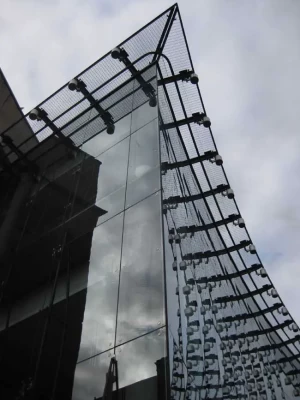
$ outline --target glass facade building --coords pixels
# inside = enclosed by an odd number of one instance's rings
[[[2,75],[2,79],[10,100],[0,117],[1,140],[0,155],[1,208],[0,225],[0,362],[1,368],[0,393],[2,399],[136,399],[142,396],[148,400],[183,399],[289,399],[299,396],[299,340],[298,327],[284,306],[257,254],[235,200],[216,147],[197,83],[199,79],[194,71],[178,7],[174,5],[56,92],[24,117]]]

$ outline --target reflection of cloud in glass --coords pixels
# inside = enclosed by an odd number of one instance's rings
[[[160,187],[160,167],[155,167],[157,168],[151,169],[140,178],[134,180],[128,184],[126,200],[126,207],[129,207],[148,196],[157,191]]]
[[[138,166],[137,166],[135,170],[135,174],[136,178],[140,178],[144,175],[149,171],[150,171],[151,167],[148,165],[140,165]]]
[[[99,219],[98,223],[105,221],[124,209],[125,191],[128,166],[128,184],[126,196],[126,207],[130,206],[141,200],[160,188],[160,184],[158,143],[158,124],[157,119],[149,121],[148,113],[143,120],[144,126],[134,133],[132,136],[120,141],[114,146],[103,153],[98,158],[101,164],[98,180],[98,186],[96,200],[97,205],[108,212]],[[129,143],[130,145],[130,154],[128,161]],[[148,110],[144,109],[145,113]]]
[[[135,110],[133,111],[132,115],[131,128],[131,132],[135,132],[150,121],[158,117],[157,107],[150,107],[147,101],[146,103],[141,106]]]
[[[164,325],[163,275],[160,200],[160,192],[130,208],[125,212],[121,278],[119,290],[119,306],[117,322],[117,345]],[[121,242],[118,241],[122,232],[123,213],[99,226],[94,240],[90,259],[89,282],[92,286],[88,290],[80,354],[80,360],[113,346],[112,333],[115,327],[117,293],[115,279],[119,274]],[[145,126],[134,134],[130,141],[130,149],[127,194],[127,205],[133,204],[145,198],[160,187],[157,120]],[[120,385],[125,386],[156,374],[155,361],[164,355],[164,335],[155,333],[146,336],[150,339],[141,338],[118,348],[117,357],[120,363]],[[124,208],[125,190],[125,182],[111,191],[107,190],[115,182],[114,175],[123,176],[118,172],[125,169],[123,162],[128,156],[128,147],[124,146],[125,140],[106,152],[112,154],[109,158],[104,154],[98,158],[102,162],[98,183],[98,192],[107,194],[98,203],[100,207],[108,211],[106,215],[99,219],[98,223]],[[77,365],[73,398],[83,399],[102,395],[104,382],[103,377],[108,370],[109,360],[107,352]],[[139,112],[138,120],[146,122],[147,115]],[[118,223],[111,222],[118,218]],[[116,266],[111,272],[112,264]],[[146,106],[145,113],[150,109]]]
[[[152,196],[126,211],[125,218],[124,237],[118,320],[117,344],[121,343],[164,325],[163,271],[160,223],[160,194]],[[117,303],[123,215],[120,214],[95,229],[93,239],[89,270],[87,297],[83,325],[81,345],[79,359],[81,360],[114,346],[114,335]]]
[[[102,163],[99,171],[97,192],[96,201],[97,201],[120,188],[125,185],[126,181],[128,160],[129,142],[130,142],[129,138],[126,138],[113,147],[108,150],[104,153],[98,158]]]
[[[121,244],[121,238],[123,227],[123,213],[102,224],[100,223],[124,209],[127,164],[129,160],[127,198],[132,204],[148,196],[159,187],[158,129],[157,120],[149,122],[149,105],[136,113],[138,117],[136,128],[141,124],[145,125],[133,134],[131,138],[126,138],[102,154],[98,159],[102,162],[98,180],[98,205],[109,212],[99,219],[100,226],[94,230],[88,278],[88,289],[80,349],[79,360],[89,357],[114,346],[114,337],[118,292]],[[117,344],[151,331],[164,324],[163,280],[160,203],[160,195],[147,199],[127,210],[125,216],[123,252],[119,307]],[[128,160],[129,144],[130,142],[130,153]]]
[[[82,333],[79,357],[79,360],[86,358],[112,347],[114,342],[117,301],[120,260],[121,246],[121,238],[123,222],[123,215],[119,215],[99,226],[94,230],[91,250],[90,261],[87,272],[88,274],[88,284],[86,302],[82,327]]]
[[[121,346],[116,349],[116,358],[118,362],[119,384],[120,388],[127,386],[156,375],[156,369],[155,362],[166,355],[165,342],[165,329],[161,329],[152,333]],[[73,400],[88,400],[102,396],[105,383],[105,377],[109,367],[110,357],[113,353],[107,352],[92,359],[78,364],[76,368],[73,391]]]
[[[161,229],[160,196],[160,192],[141,202],[127,211],[125,215],[124,235],[122,265],[120,287],[120,295],[118,321],[117,340],[125,341],[155,328],[164,323],[163,317],[164,313],[163,278],[162,245]]]

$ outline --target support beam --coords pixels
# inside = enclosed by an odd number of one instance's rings
[[[297,375],[300,375],[300,369],[296,369],[289,371],[284,374],[291,376]]]
[[[158,86],[161,86],[179,81],[190,81],[193,71],[189,70],[183,70],[179,72],[179,74],[174,75],[158,80]]]
[[[111,127],[111,131],[108,130],[108,133],[113,133],[114,129],[113,127],[114,125],[114,120],[111,114],[108,110],[103,109],[101,105],[100,104],[99,100],[95,99],[94,97],[89,91],[84,81],[80,79],[74,78],[74,79],[70,81],[68,86],[71,91],[77,90],[76,91],[81,93],[89,102],[92,107],[97,111],[100,117],[108,128]]]
[[[186,389],[183,387],[171,386],[171,390],[172,390],[184,393],[186,392]]]
[[[243,321],[249,319],[258,317],[265,314],[273,312],[277,310],[282,307],[282,303],[277,303],[273,305],[274,306],[255,312],[250,313],[252,314],[247,313],[241,314],[237,314],[233,316],[230,316],[217,319],[218,324],[219,323],[224,323],[229,322],[229,323],[237,321]]]
[[[28,160],[28,158],[24,157],[24,153],[15,145],[13,139],[9,136],[5,134],[4,133],[1,137],[3,142],[11,151],[11,152],[15,153],[18,157],[20,159],[22,158],[23,162],[26,166],[27,167],[27,171],[33,175],[35,177],[38,173],[39,169],[37,165],[32,161]],[[6,159],[4,157],[3,162],[3,164],[6,169],[11,168],[10,164],[7,161],[5,164]]]
[[[255,272],[261,268],[262,268],[262,264],[253,264],[252,266],[246,269],[236,272],[228,274],[222,275],[222,274],[209,277],[205,277],[198,279],[193,282],[199,283],[206,284],[210,282],[219,282],[225,280],[231,280],[239,277],[245,275]],[[186,282],[189,283],[189,282],[190,281]]]
[[[296,335],[294,338],[278,343],[274,343],[270,345],[256,346],[254,348],[250,349],[240,350],[241,355],[245,355],[256,354],[260,352],[271,351],[282,348],[283,347],[287,347],[289,350],[288,345],[293,344],[300,340],[300,335]],[[224,356],[226,356],[226,353],[224,353]]]
[[[214,251],[210,251],[193,253],[188,253],[182,256],[183,261],[184,260],[193,260],[195,259],[206,260],[213,257],[217,257],[221,255],[228,254],[228,253],[242,249],[253,243],[249,240],[244,240],[240,242],[240,243],[230,247],[228,247],[224,249]]]
[[[182,161],[180,161],[173,163],[164,162],[161,165],[162,172],[166,172],[165,171],[192,165],[193,164],[204,161],[213,159],[218,153],[215,151],[206,151],[203,156],[196,157]]]
[[[205,115],[204,113],[195,113],[190,117],[179,120],[175,121],[177,122],[172,122],[164,124],[161,127],[161,129],[169,130],[170,129],[176,128],[180,126],[186,125],[192,123],[201,124]]]
[[[194,226],[196,225],[191,226],[181,227],[177,228],[177,233],[182,234],[186,233],[187,234],[192,234],[192,235],[197,232],[206,231],[210,229],[214,228],[217,226],[222,226],[237,220],[241,217],[237,214],[233,214],[229,216],[228,217],[228,218],[223,219],[214,223],[211,223],[199,226]]]
[[[293,321],[291,320],[287,320],[287,321],[272,327],[260,330],[258,330],[248,331],[247,333],[233,334],[220,337],[222,341],[230,341],[230,340],[234,341],[240,339],[246,339],[250,336],[255,336],[266,335],[272,333],[277,330],[282,329],[282,330],[290,325]],[[295,358],[289,357],[288,357],[290,361]],[[299,358],[296,354],[295,359]],[[276,362],[285,362],[279,360]]]
[[[156,92],[154,88],[151,83],[146,82],[146,81],[140,73],[140,72],[130,60],[128,54],[124,48],[115,48],[117,49],[113,50],[111,54],[113,58],[117,59],[125,65],[132,75],[137,81],[140,84],[141,88],[145,94],[149,99],[154,98],[156,94]]]
[[[29,117],[32,120],[43,121],[53,132],[57,137],[61,139],[62,143],[63,143],[69,148],[73,151],[77,151],[77,148],[72,140],[68,137],[64,135],[59,127],[57,127],[55,123],[49,118],[47,113],[44,109],[40,108],[37,107],[30,112]]]
[[[229,185],[225,184],[220,184],[222,185],[218,185],[215,189],[209,190],[205,192],[194,195],[184,196],[173,196],[163,200],[163,204],[176,204],[189,202],[198,200],[211,196],[221,193],[229,189],[230,187]]]
[[[47,126],[51,127],[50,128],[57,137],[61,139],[66,146],[73,150],[76,149],[77,151],[77,149],[73,141],[68,137],[66,137],[56,125],[55,123],[51,121],[47,115],[46,114],[43,118],[43,119]]]
[[[252,297],[256,295],[264,293],[273,288],[273,286],[269,284],[265,284],[267,285],[263,285],[262,288],[257,289],[243,294],[232,296],[234,295],[218,297],[214,300],[214,304],[218,304],[230,302],[239,301],[243,299],[248,299],[246,298]]]
[[[106,125],[114,123],[113,118],[109,111],[104,110],[99,103],[93,96],[86,88],[86,85],[81,81],[84,84],[80,86],[80,90],[81,92],[95,109],[97,110],[101,118],[102,118]]]
[[[158,43],[151,62],[159,62],[159,60],[161,56],[166,42],[170,32],[172,26],[178,12],[178,6],[176,3],[170,10],[168,15],[167,16],[167,20],[164,28]]]

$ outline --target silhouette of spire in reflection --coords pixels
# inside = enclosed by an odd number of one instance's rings
[[[155,376],[142,380],[130,385],[118,389],[118,364],[116,359],[112,357],[106,376],[106,382],[103,396],[98,398],[95,397],[93,400],[120,400],[128,398],[132,400],[139,400],[142,393],[144,399],[149,400],[157,399],[158,400],[167,400],[168,398],[167,394],[168,390],[167,384],[168,368],[168,362],[167,357],[163,357],[155,362],[157,374]]]
[[[117,397],[119,388],[118,373],[118,365],[117,361],[115,357],[111,357],[110,363],[108,371],[106,374],[106,381],[104,389],[104,391],[102,399],[105,400],[112,400],[112,398],[113,388],[115,384],[116,390],[116,395]]]

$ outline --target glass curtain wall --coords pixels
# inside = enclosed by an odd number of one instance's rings
[[[136,81],[132,81],[132,93],[126,100],[132,103],[131,112],[115,124],[115,133],[109,136],[104,130],[86,142],[84,137],[90,137],[89,125],[84,126],[82,144],[75,157],[64,144],[56,144],[52,137],[52,149],[42,156],[44,167],[40,182],[29,181],[27,196],[18,217],[18,238],[15,253],[6,263],[6,271],[9,277],[1,310],[0,326],[1,344],[2,396],[8,400],[26,397],[36,399],[66,399],[83,400],[98,399],[119,387],[120,396],[125,389],[127,399],[136,398],[142,391],[148,399],[165,399],[166,348],[161,198],[160,156],[157,106],[151,108],[147,102],[140,106],[141,89]],[[107,373],[117,359],[117,381],[110,382]],[[152,67],[147,72],[148,78],[156,88],[156,68]]]
[[[151,398],[157,398],[157,367],[155,363],[165,357],[165,326],[164,303],[163,256],[161,222],[161,200],[158,119],[157,107],[150,107],[147,102],[135,110],[116,125],[122,129],[122,134],[114,133],[115,143],[105,144],[98,135],[83,146],[83,150],[94,154],[101,162],[101,172],[102,186],[99,185],[99,206],[107,211],[94,231],[87,286],[87,297],[82,326],[82,333],[78,359],[74,378],[73,399],[79,400],[102,397],[106,381],[106,376],[112,357],[117,357],[119,388],[127,387],[125,396],[138,396],[143,390]],[[135,93],[132,98],[134,108]]]

